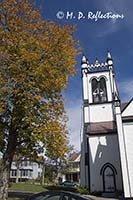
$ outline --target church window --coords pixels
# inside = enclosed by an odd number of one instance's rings
[[[107,96],[106,83],[105,79],[103,77],[98,81],[95,77],[92,81],[92,91],[93,101],[94,103],[103,102],[107,101]]]
[[[107,101],[107,96],[106,83],[105,79],[102,77],[100,80],[100,98],[101,102],[103,102]]]
[[[98,85],[98,81],[94,78],[92,81],[92,88],[93,98],[93,102],[96,102],[94,103],[99,102],[99,94]]]

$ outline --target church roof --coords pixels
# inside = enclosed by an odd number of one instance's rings
[[[129,102],[125,102],[121,103],[121,112],[123,112],[123,110],[127,107],[128,103]]]
[[[89,126],[89,134],[93,134],[91,135],[95,134],[110,133],[116,133],[116,128],[117,130],[115,121],[107,121],[105,122],[98,122],[90,123]]]
[[[125,103],[122,111],[122,118],[123,122],[133,122],[133,98],[127,103]]]
[[[122,113],[132,102],[133,100],[133,98],[128,102],[122,103],[121,106],[122,110],[121,108]]]
[[[115,133],[117,132],[117,128],[116,123],[115,121],[105,121],[103,122],[93,122],[89,123],[87,127],[86,128],[88,134],[91,135],[108,134]],[[122,115],[122,119],[124,123],[125,122],[133,121],[133,114],[130,108],[131,113],[130,113],[126,115]],[[123,114],[125,110],[126,111],[129,106],[133,100],[133,98],[131,101],[122,103],[121,106],[121,111]]]

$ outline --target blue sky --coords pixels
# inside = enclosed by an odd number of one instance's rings
[[[43,18],[55,21],[57,23],[62,24],[66,23],[76,25],[77,30],[74,36],[75,38],[80,40],[80,44],[83,52],[88,58],[90,63],[95,63],[96,56],[100,61],[106,61],[107,55],[107,49],[109,49],[112,55],[114,63],[117,83],[120,94],[122,101],[128,101],[133,95],[133,33],[133,12],[133,0],[116,0],[118,1],[110,0],[55,0],[34,0],[36,6],[40,7],[42,14]],[[82,91],[82,87],[80,71],[81,55],[76,58],[77,62],[76,68],[77,72],[76,76],[70,78],[67,89],[64,93],[64,97],[66,110],[68,114],[69,119],[68,126],[70,133],[70,140],[72,145],[74,145],[77,150],[80,149],[80,137],[81,123]],[[96,14],[97,10],[98,11],[104,14],[108,13],[115,14],[123,15],[125,17],[122,19],[98,19],[96,22],[95,19],[88,19],[88,12],[93,12],[91,13]],[[76,18],[67,17],[67,14],[73,12],[73,16]],[[78,19],[80,13],[84,14],[85,18]]]

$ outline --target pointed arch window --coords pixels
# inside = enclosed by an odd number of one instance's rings
[[[95,77],[92,81],[92,90],[93,102],[95,103],[102,102],[106,102],[107,100],[107,95],[106,82],[104,77],[103,77],[98,81]]]
[[[107,101],[107,94],[106,83],[105,78],[102,77],[100,80],[100,101],[103,102]]]
[[[99,92],[98,85],[98,81],[94,78],[92,81],[92,88],[93,102],[97,103],[95,102],[99,102]]]

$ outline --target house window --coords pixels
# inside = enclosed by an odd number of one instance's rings
[[[78,168],[79,167],[79,163],[75,162],[77,163],[73,163],[73,168]]]
[[[96,103],[103,102],[107,101],[107,96],[106,83],[105,78],[101,77],[99,81],[95,78],[92,80],[92,90],[93,102]]]
[[[11,170],[11,176],[16,177],[17,175],[17,170]]]
[[[25,177],[26,176],[27,178],[28,174],[28,170],[21,170],[20,175],[22,176],[20,177]]]
[[[41,177],[41,172],[38,172],[38,177]]]
[[[32,177],[32,171],[29,171],[29,176]]]

